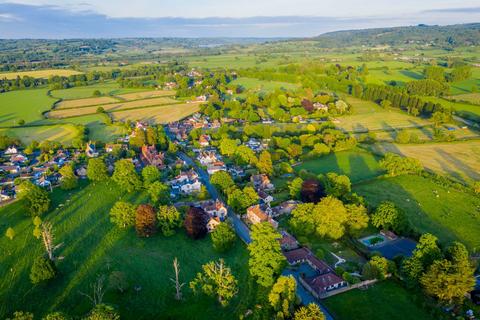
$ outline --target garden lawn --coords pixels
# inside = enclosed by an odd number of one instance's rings
[[[390,280],[378,283],[365,290],[356,289],[334,296],[322,301],[334,318],[338,320],[381,320],[385,319],[394,320],[412,319],[419,320],[433,320],[434,318],[424,309],[416,304],[412,294],[398,284]]]
[[[187,238],[182,229],[173,237],[165,238],[159,234],[147,239],[138,239],[133,229],[127,230],[118,229],[109,222],[108,212],[117,200],[145,203],[146,197],[142,194],[125,194],[111,181],[88,185],[84,180],[80,189],[72,192],[67,192],[57,189],[52,194],[53,202],[52,211],[42,218],[52,222],[57,243],[64,243],[57,253],[65,258],[57,264],[61,275],[49,283],[33,286],[28,278],[33,259],[43,253],[42,243],[33,237],[31,218],[25,216],[19,201],[0,209],[0,234],[4,234],[8,227],[13,227],[16,233],[15,239],[10,240],[4,236],[0,237],[0,305],[0,318],[8,317],[16,310],[32,311],[39,319],[48,312],[59,309],[77,317],[87,313],[92,306],[89,300],[80,293],[91,293],[90,285],[101,275],[107,276],[114,271],[122,271],[128,279],[129,288],[123,295],[109,288],[103,301],[117,307],[123,319],[230,319],[244,313],[255,299],[256,291],[248,275],[248,252],[239,240],[231,251],[225,254],[219,254],[214,251],[209,238],[196,241]],[[223,257],[239,282],[239,293],[227,308],[220,307],[214,299],[202,295],[194,296],[189,288],[188,284],[205,263]],[[176,256],[180,264],[180,280],[188,285],[183,287],[184,301],[178,302],[174,300],[174,288],[170,279],[173,275],[172,261]]]
[[[353,191],[364,197],[370,206],[375,207],[382,201],[391,201],[404,211],[413,229],[419,233],[431,233],[437,236],[443,244],[458,240],[465,244],[469,249],[480,248],[480,199],[472,194],[443,186],[428,178],[406,175],[390,178],[382,178],[358,184],[353,187]]]
[[[2,127],[18,125],[19,120],[24,120],[27,124],[43,119],[42,113],[50,109],[57,100],[47,96],[47,89],[33,89],[31,90],[20,90],[3,93],[0,94],[0,126]]]
[[[314,159],[305,161],[294,168],[297,172],[303,169],[318,174],[325,174],[331,172],[335,172],[339,174],[347,175],[351,180],[354,183],[362,180],[371,179],[384,173],[378,163],[378,158],[370,153],[359,150],[352,151],[345,151],[333,153]]]

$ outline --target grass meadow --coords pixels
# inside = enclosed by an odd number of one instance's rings
[[[59,98],[66,100],[89,98],[93,97],[93,92],[98,90],[104,95],[120,95],[130,93],[145,91],[145,89],[139,88],[120,88],[118,84],[112,81],[86,86],[76,87],[66,89],[54,90],[51,93],[52,97]]]
[[[79,137],[79,131],[74,125],[70,124],[60,124],[56,125],[34,126],[29,127],[25,127],[2,129],[0,127],[0,134],[2,134],[16,138],[18,138],[23,144],[27,145],[34,141],[41,142],[45,140],[56,141],[61,143],[64,145],[71,145],[72,141]]]
[[[120,102],[108,104],[92,106],[74,108],[64,109],[66,108],[55,109],[48,113],[48,116],[54,118],[62,118],[79,116],[84,115],[97,113],[97,108],[102,107],[106,112],[110,112],[123,110],[140,108],[152,106],[156,106],[180,103],[176,100],[168,97],[160,97],[156,98],[139,100],[127,102]]]
[[[48,78],[51,76],[57,76],[68,77],[68,76],[81,74],[83,73],[74,70],[62,69],[44,69],[46,70],[30,71],[14,72],[0,73],[0,79],[16,79],[17,77],[21,77],[27,76],[35,78]]]
[[[382,178],[364,182],[354,185],[353,191],[364,197],[369,205],[374,207],[383,201],[391,201],[404,211],[407,216],[412,228],[419,233],[429,232],[437,236],[444,245],[455,240],[461,241],[471,249],[480,250],[480,215],[478,209],[480,205],[480,199],[474,195],[441,185],[430,179],[418,176],[405,175],[405,176]]]
[[[373,152],[380,154],[388,152],[393,152],[405,156],[416,158],[420,160],[423,166],[430,170],[440,173],[447,174],[456,179],[467,182],[472,179],[476,180],[480,179],[480,140],[472,140],[470,141],[460,142],[419,144],[415,145],[411,144],[407,145],[403,145],[386,143],[375,144],[370,147]]]
[[[355,289],[326,299],[322,301],[334,318],[340,320],[374,320],[379,319],[401,320],[405,319],[426,320],[433,320],[434,318],[415,301],[415,295],[405,289],[394,281],[388,280],[377,283],[365,290]]]
[[[13,91],[0,94],[0,127],[7,127],[18,125],[18,120],[24,120],[26,124],[30,124],[42,119],[43,118],[42,113],[49,110],[56,101],[56,99],[47,96],[47,89],[33,89],[31,90],[25,90]]]
[[[353,106],[353,114],[344,116],[337,118],[336,126],[341,129],[350,132],[384,131],[390,131],[405,128],[415,128],[432,125],[431,121],[409,115],[399,110],[393,109],[384,109],[372,102],[352,97],[348,97],[346,101]]]
[[[107,276],[114,271],[124,272],[128,280],[129,288],[123,295],[112,289],[108,289],[103,301],[117,306],[123,319],[230,319],[245,312],[256,296],[256,289],[249,278],[247,265],[248,252],[240,240],[231,251],[225,254],[219,254],[214,251],[209,238],[196,241],[187,238],[182,229],[173,237],[165,238],[159,234],[147,239],[139,239],[133,230],[119,230],[109,222],[108,212],[115,202],[121,199],[143,204],[147,198],[142,194],[125,194],[111,181],[95,184],[87,184],[84,180],[79,190],[68,192],[57,189],[52,194],[53,208],[42,220],[52,222],[57,243],[64,243],[57,253],[65,257],[58,264],[60,275],[50,283],[33,286],[29,279],[29,271],[35,257],[43,253],[42,243],[32,236],[33,225],[31,219],[25,216],[19,201],[0,209],[1,222],[0,233],[4,234],[7,227],[13,227],[17,235],[13,240],[0,236],[0,277],[5,280],[0,283],[0,318],[5,318],[17,310],[33,311],[38,318],[54,310],[61,310],[78,317],[86,313],[92,306],[89,300],[80,293],[91,293],[90,285],[101,275]],[[200,269],[202,264],[223,257],[239,282],[239,293],[227,308],[221,308],[212,297],[194,296],[188,287],[188,283]],[[180,280],[187,284],[183,289],[184,299],[181,303],[174,300],[174,288],[170,279],[173,275],[172,261],[177,256],[181,270]],[[135,286],[141,290],[134,290]]]
[[[333,153],[316,159],[308,160],[295,167],[297,172],[303,169],[318,174],[323,174],[331,172],[347,175],[353,183],[374,178],[384,173],[378,163],[378,158],[370,153],[359,150],[354,150],[352,151],[345,151]]]
[[[182,104],[166,105],[154,107],[140,108],[128,110],[112,112],[111,114],[114,120],[124,122],[129,120],[136,121],[153,122],[159,124],[164,124],[166,123],[180,120],[196,112],[200,109],[200,103],[186,103]]]
[[[244,87],[249,90],[269,91],[268,92],[283,88],[290,90],[298,89],[298,85],[292,83],[277,81],[272,81],[256,79],[254,78],[241,77],[231,82],[232,85],[240,85]]]

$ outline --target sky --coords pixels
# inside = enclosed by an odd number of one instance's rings
[[[450,24],[480,22],[480,0],[474,0],[347,0],[103,0],[99,1],[87,0],[0,0],[0,38],[61,38],[84,37],[268,37],[297,37],[314,36],[326,32],[338,30],[424,24]]]

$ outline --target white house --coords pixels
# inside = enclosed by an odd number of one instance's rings
[[[18,153],[18,149],[14,146],[11,146],[7,148],[4,153],[7,155],[17,154]]]

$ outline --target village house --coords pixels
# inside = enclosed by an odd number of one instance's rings
[[[84,166],[80,166],[82,167],[77,168],[75,172],[78,177],[82,179],[85,179],[87,176],[87,168]]]
[[[317,297],[320,297],[326,293],[333,290],[338,289],[347,285],[348,283],[331,271],[327,273],[318,275],[319,276],[304,279],[308,287],[310,287],[310,291],[317,295]]]
[[[158,168],[163,168],[164,166],[164,154],[163,152],[159,152],[157,151],[155,146],[153,145],[149,146],[145,145],[141,147],[141,157],[140,155],[141,160],[145,166],[148,165],[156,166]]]
[[[271,218],[266,210],[259,205],[255,205],[250,207],[247,209],[247,220],[252,224],[257,224],[263,222],[268,222],[275,228],[279,227],[278,226],[278,222]]]
[[[19,153],[18,152],[18,148],[17,150],[16,146],[11,146],[7,148],[4,152],[5,155],[11,155]]]
[[[202,165],[206,166],[210,164],[212,164],[218,161],[218,157],[215,151],[201,151],[197,157],[197,159]]]
[[[227,215],[228,211],[223,202],[218,199],[214,201],[212,200],[203,202],[200,206],[206,212],[212,217],[216,217],[220,218],[221,221],[223,221]]]
[[[261,203],[266,205],[270,206],[270,203],[274,200],[273,196],[272,196],[268,194],[264,191],[263,190],[259,190],[258,193],[259,199]]]
[[[325,111],[323,112],[328,112],[329,109],[327,105],[317,102],[313,104],[314,109],[316,110]]]
[[[217,217],[211,217],[207,224],[207,230],[209,233],[213,232],[216,228],[221,222],[219,218]]]
[[[219,161],[214,162],[214,163],[207,165],[207,171],[209,175],[212,175],[217,172],[222,171],[226,171],[226,167],[224,163],[225,162]]]
[[[87,143],[85,153],[87,157],[92,158],[97,157],[99,154],[96,149],[95,144],[90,141],[90,142]]]
[[[198,178],[198,174],[193,170],[187,172],[183,172],[179,175],[173,180],[167,183],[171,186],[171,197],[175,197],[180,194],[188,194],[197,193],[201,191],[202,185]]]
[[[298,201],[292,200],[288,200],[273,208],[272,209],[272,216],[275,217],[286,214],[291,214],[291,213],[297,206],[300,202]]]
[[[288,263],[293,266],[302,263],[307,263],[309,267],[315,271],[316,275],[304,278],[302,276],[301,282],[304,286],[304,287],[318,298],[323,296],[327,292],[346,286],[347,282],[335,274],[332,268],[326,263],[315,256],[308,248],[302,247],[291,250],[287,248],[284,250],[282,246],[284,256],[286,257]],[[292,243],[291,239],[284,241]]]
[[[233,179],[244,177],[245,175],[245,171],[242,167],[238,166],[230,166],[227,170],[231,175]]]
[[[274,186],[271,182],[269,178],[266,174],[259,174],[257,175],[252,175],[251,177],[251,181],[254,187],[257,192],[259,190],[270,191],[274,190]]]
[[[203,134],[199,137],[199,142],[200,146],[204,147],[208,147],[210,143],[210,136]]]
[[[244,144],[253,151],[255,152],[259,152],[263,150],[264,149],[262,143],[258,140],[254,138],[251,138]]]
[[[288,251],[292,250],[297,249],[299,248],[299,244],[297,240],[291,235],[287,232],[282,230],[281,232],[282,238],[279,239],[279,241],[282,251]]]

